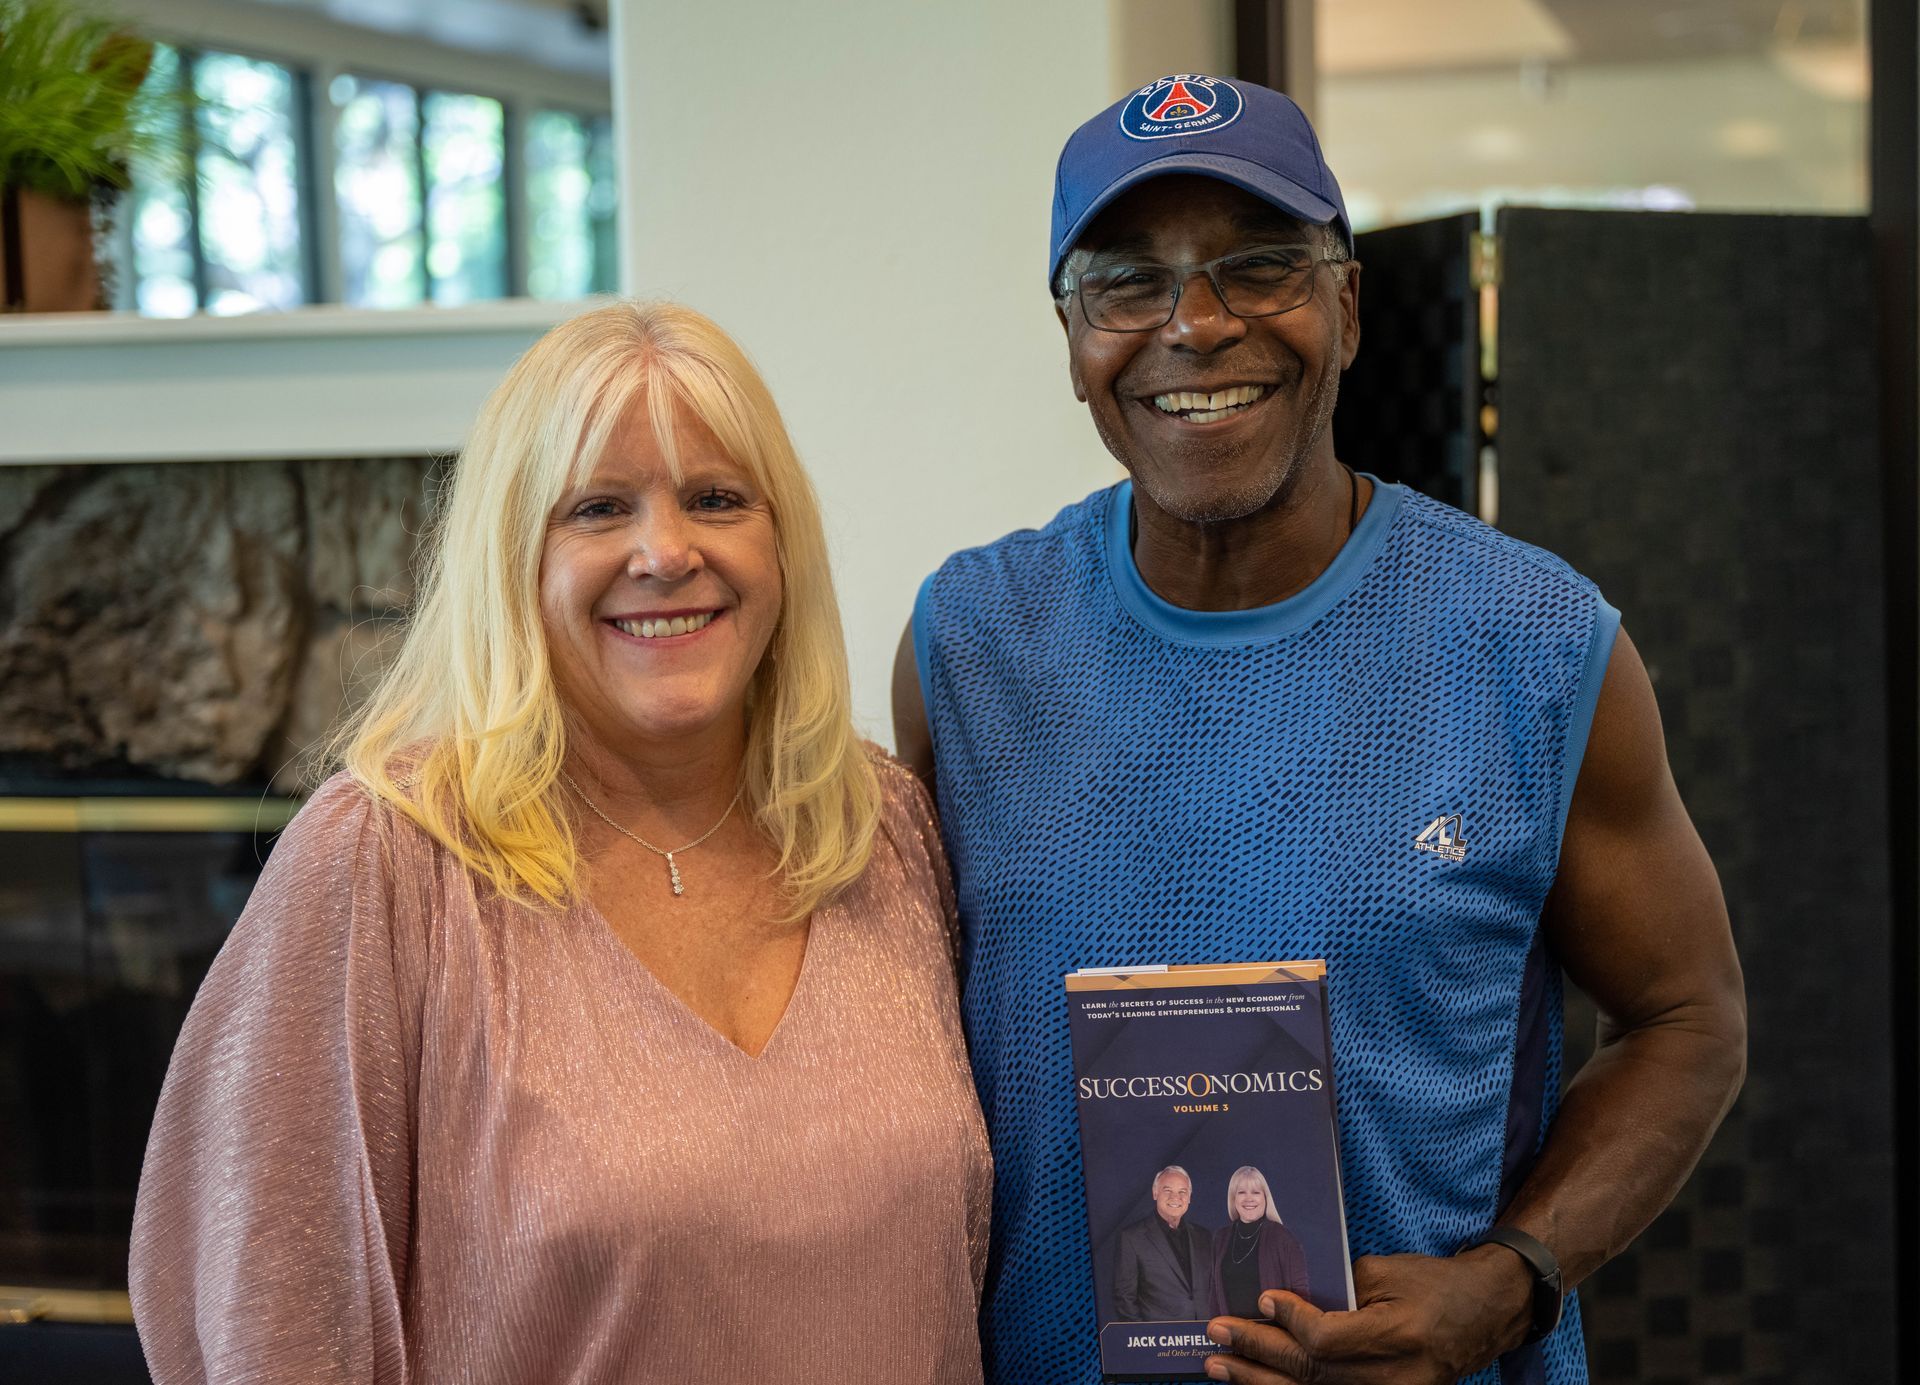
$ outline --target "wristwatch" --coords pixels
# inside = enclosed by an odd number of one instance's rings
[[[1538,1240],[1517,1228],[1502,1225],[1494,1227],[1480,1236],[1470,1248],[1492,1244],[1504,1246],[1519,1255],[1531,1267],[1534,1277],[1530,1331],[1521,1345],[1536,1343],[1555,1329],[1562,1314],[1564,1294],[1561,1270],[1554,1255]]]

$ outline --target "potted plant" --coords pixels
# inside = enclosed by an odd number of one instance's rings
[[[129,185],[132,160],[161,155],[174,146],[179,123],[162,118],[161,97],[142,88],[153,57],[153,43],[132,35],[119,20],[65,0],[0,0],[0,310],[40,312],[95,309],[104,306],[93,236],[95,204],[107,205]]]

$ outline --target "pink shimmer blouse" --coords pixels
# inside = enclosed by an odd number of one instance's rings
[[[722,1381],[979,1384],[976,1312],[986,1253],[991,1158],[965,1055],[955,996],[952,889],[926,795],[905,769],[875,753],[885,800],[872,863],[861,880],[815,914],[796,992],[763,1053],[750,1058],[683,1006],[584,903],[557,917],[513,907],[481,888],[430,839],[340,775],[326,783],[290,827],[199,994],[176,1047],[148,1147],[136,1212],[130,1274],[136,1320],[155,1382],[420,1382]]]

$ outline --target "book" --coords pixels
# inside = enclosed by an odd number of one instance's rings
[[[1222,1350],[1205,1336],[1206,1321],[1221,1314],[1258,1318],[1258,1292],[1288,1288],[1325,1310],[1352,1310],[1354,1299],[1339,1167],[1324,961],[1083,969],[1065,976],[1102,1371],[1106,1380],[1204,1381],[1203,1361]]]

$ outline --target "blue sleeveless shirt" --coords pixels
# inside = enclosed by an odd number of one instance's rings
[[[912,621],[918,668],[938,765],[938,798],[964,925],[963,1008],[979,1092],[992,1137],[997,1182],[983,1328],[989,1379],[1009,1385],[1092,1385],[1100,1379],[1062,974],[1082,966],[1327,958],[1342,1171],[1352,1254],[1449,1254],[1490,1225],[1530,1168],[1558,1100],[1560,977],[1541,947],[1538,922],[1619,615],[1563,561],[1400,486],[1380,484],[1349,542],[1310,587],[1271,607],[1199,613],[1165,603],[1141,580],[1129,550],[1130,482],[1063,510],[1049,525],[954,555],[922,586]],[[1472,1378],[1475,1385],[1587,1380],[1577,1302],[1553,1335]]]

